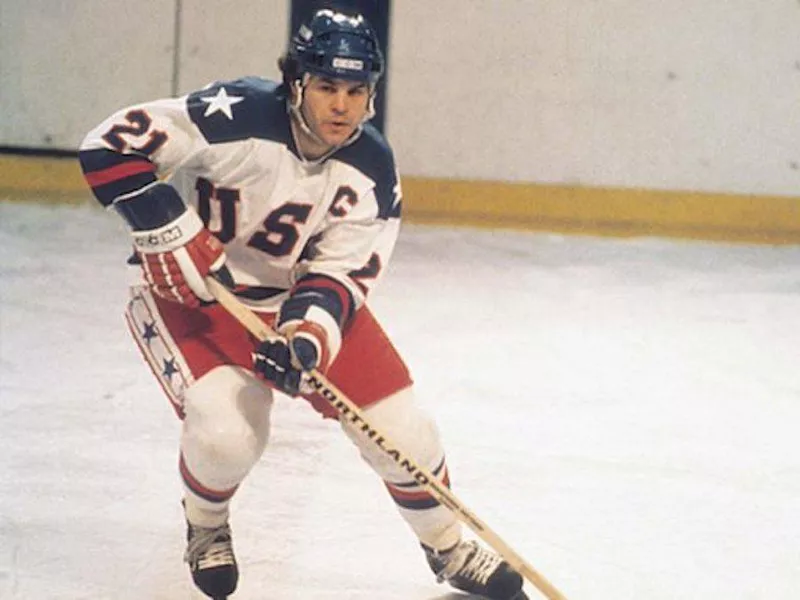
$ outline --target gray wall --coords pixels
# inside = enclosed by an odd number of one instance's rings
[[[275,78],[278,74],[276,62],[286,43],[289,13],[287,0],[140,0],[0,0],[0,145],[42,148],[74,149],[88,130],[114,110],[135,102],[186,92],[215,80],[255,73]],[[176,6],[181,6],[179,46],[176,54]]]
[[[387,131],[406,175],[788,195],[797,196],[800,189],[800,3],[796,0],[577,0],[395,0],[392,27],[392,76],[387,109]],[[135,101],[184,92],[215,79],[250,74],[277,75],[275,60],[286,42],[289,0],[183,0],[177,73],[173,68],[176,0],[72,0],[2,0],[0,14],[0,145],[74,149],[86,130],[115,109]]]

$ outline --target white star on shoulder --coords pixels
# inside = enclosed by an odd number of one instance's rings
[[[208,117],[218,112],[222,112],[229,120],[233,120],[233,115],[231,106],[244,100],[244,97],[238,96],[228,96],[226,89],[222,86],[214,97],[205,97],[200,99],[208,105],[203,117]]]

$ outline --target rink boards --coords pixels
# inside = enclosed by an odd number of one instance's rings
[[[410,222],[449,225],[507,228],[593,235],[628,236],[652,235],[656,236],[768,244],[800,244],[800,198],[673,191],[439,179],[403,176],[404,216]],[[4,198],[46,200],[61,203],[79,203],[88,200],[88,192],[75,159],[7,154],[0,156],[0,196]]]

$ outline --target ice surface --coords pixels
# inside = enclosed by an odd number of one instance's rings
[[[456,495],[572,600],[794,600],[800,595],[800,249],[634,239],[624,240],[405,226],[390,271],[371,304],[413,370],[422,403],[436,416],[445,440]],[[128,337],[121,314],[135,270],[125,266],[130,241],[116,217],[91,207],[53,207],[4,203],[0,205],[0,476],[0,598],[11,600],[79,599],[106,600],[199,598],[181,561],[184,544],[177,460],[178,421]],[[335,425],[321,421],[303,402],[284,398],[274,407],[272,444],[235,499],[232,523],[243,576],[236,599],[312,600],[440,600],[457,597],[434,582],[417,546],[380,484]]]

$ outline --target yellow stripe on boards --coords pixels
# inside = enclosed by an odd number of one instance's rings
[[[604,188],[481,181],[452,180],[403,176],[404,218],[409,222],[491,228],[505,228],[575,234],[617,236],[655,236],[769,244],[800,244],[800,198],[616,188]],[[64,203],[89,202],[92,196],[75,159],[9,155],[0,155],[0,199],[25,200]]]
[[[756,196],[634,189],[620,189],[480,181],[449,180],[405,177],[403,181],[404,211],[409,221],[434,224],[451,224],[495,228],[508,228],[593,235],[628,236],[644,235],[770,244],[800,244],[800,198]]]
[[[32,200],[51,203],[81,203],[91,199],[91,192],[83,178],[78,161],[73,158],[40,157],[8,154],[10,155],[0,155],[0,199],[23,200]]]

